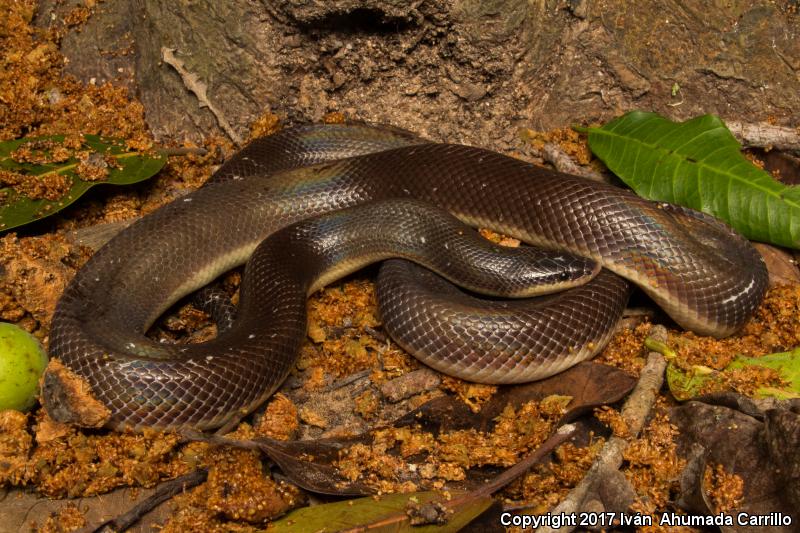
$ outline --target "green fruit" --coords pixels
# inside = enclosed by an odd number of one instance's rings
[[[47,355],[38,340],[26,331],[12,324],[0,322],[0,410],[11,409],[22,411],[28,411],[36,402],[39,379],[48,362]]]

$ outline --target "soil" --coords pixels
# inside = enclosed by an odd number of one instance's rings
[[[709,111],[740,120],[797,125],[800,42],[795,2],[746,2],[720,6],[710,19],[699,2],[671,2],[628,8],[617,2],[404,2],[382,1],[200,3],[190,12],[159,2],[27,2],[6,3],[0,22],[0,140],[47,134],[101,134],[121,138],[136,146],[203,146],[207,154],[173,157],[155,179],[123,190],[99,189],[58,215],[0,237],[0,319],[18,324],[45,343],[57,297],[92,250],[75,242],[72,230],[144,215],[202,184],[239,141],[297,121],[369,120],[396,124],[437,140],[478,144],[533,161],[532,143],[556,142],[580,164],[594,164],[583,137],[566,127],[572,122],[593,123],[634,107],[653,109],[677,119]],[[52,422],[41,409],[28,414],[6,411],[0,417],[0,510],[28,490],[49,498],[81,498],[85,508],[65,499],[42,516],[27,516],[42,500],[36,497],[8,522],[45,531],[72,531],[91,523],[95,497],[126,486],[146,490],[198,467],[208,468],[208,481],[178,497],[158,518],[165,531],[255,531],[310,498],[307,493],[271,472],[258,452],[184,441],[174,434],[119,434],[78,429]],[[434,398],[454,394],[478,413],[498,388],[467,383],[428,370],[382,335],[372,279],[368,272],[335,284],[310,298],[309,333],[294,374],[261,412],[241,423],[229,437],[312,438],[349,436],[388,422]],[[615,407],[595,410],[596,428],[584,442],[560,445],[550,461],[536,466],[497,496],[506,506],[543,513],[559,502],[582,478],[610,434],[630,438],[622,472],[637,492],[633,509],[652,514],[669,510],[685,461],[677,456],[676,431],[665,414],[674,401],[665,389],[642,435],[629,437]],[[559,416],[552,403],[531,402],[501,415],[493,432],[465,431],[438,435],[390,430],[371,447],[350,449],[339,461],[345,475],[370,477],[384,492],[415,489],[394,480],[394,459],[383,452],[394,445],[430,455],[428,476],[436,485],[460,478],[474,465],[509,467],[544,440]],[[671,329],[669,342],[689,367],[723,368],[737,353],[756,356],[792,348],[800,343],[800,274],[791,261],[753,319],[739,335],[719,341]],[[620,330],[597,360],[637,375],[644,365],[649,322]],[[170,311],[153,334],[171,342],[198,342],[214,334],[214,326],[201,311],[185,306]],[[718,508],[733,508],[742,496],[742,479],[717,466],[706,473]],[[195,90],[161,59],[161,46],[174,48],[188,70],[196,74],[219,115],[199,106]],[[750,372],[718,386],[751,395],[759,385],[776,386],[774,374]],[[42,195],[57,194],[63,183],[34,184],[3,174],[2,182]],[[229,274],[224,283],[233,294],[241,275]],[[486,236],[506,245],[519,244],[488,232]],[[665,527],[645,531],[698,531],[691,528]],[[123,498],[117,509],[121,515],[132,501]]]

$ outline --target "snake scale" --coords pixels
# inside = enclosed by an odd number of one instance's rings
[[[368,263],[393,257],[412,259],[472,290],[487,294],[523,296],[542,280],[575,288],[531,300],[480,301],[418,267],[393,260],[381,268],[380,310],[387,330],[397,342],[429,365],[459,377],[491,383],[514,383],[551,375],[595,354],[606,342],[627,301],[630,281],[637,285],[682,326],[704,335],[727,336],[741,327],[761,301],[767,286],[766,266],[749,242],[712,217],[690,210],[645,200],[625,189],[556,172],[478,147],[428,142],[402,130],[363,124],[295,127],[254,141],[221,167],[205,186],[147,215],[117,235],[88,261],[67,287],[56,308],[50,335],[50,353],[86,382],[93,396],[110,410],[110,428],[215,428],[262,403],[290,373],[306,330],[306,295]],[[175,302],[247,260],[237,317],[232,326],[209,342],[189,345],[160,344],[145,336],[149,327]],[[504,252],[461,226],[486,227],[552,251],[545,255],[529,247]],[[56,377],[45,372],[43,400],[52,417],[69,419],[58,406]]]

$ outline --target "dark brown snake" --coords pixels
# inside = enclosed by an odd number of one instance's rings
[[[478,292],[520,296],[541,277],[574,285],[597,272],[592,260],[604,267],[590,282],[558,294],[530,300],[481,302],[412,265],[391,261],[381,271],[380,310],[387,329],[397,342],[430,366],[463,378],[492,383],[512,383],[547,377],[596,354],[607,341],[628,299],[628,280],[638,285],[680,325],[704,335],[727,336],[741,327],[762,299],[768,280],[762,259],[747,241],[708,215],[645,200],[624,189],[548,170],[481,148],[427,142],[401,130],[355,125],[297,127],[253,142],[224,165],[205,186],[135,222],[96,253],[69,284],[57,306],[51,327],[50,352],[89,384],[93,396],[111,411],[111,428],[214,428],[262,403],[289,374],[306,331],[306,295],[371,262],[393,257],[410,258]],[[144,333],[169,306],[247,259],[236,322],[209,343],[167,346],[149,339]],[[558,252],[542,258],[531,247],[505,253],[461,227],[485,227]],[[44,403],[53,416],[64,419],[53,396],[53,375],[45,374]]]

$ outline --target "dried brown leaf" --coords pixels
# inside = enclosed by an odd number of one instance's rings
[[[715,498],[703,493],[706,465],[720,465],[727,474],[734,474],[744,481],[743,498],[736,511],[748,513],[752,516],[779,513],[792,518],[792,523],[797,524],[800,517],[797,512],[800,496],[800,434],[800,415],[788,409],[773,409],[765,412],[763,421],[732,408],[695,401],[691,401],[672,409],[670,419],[679,429],[678,444],[681,455],[689,457],[689,464],[681,479],[682,502],[690,513],[709,513],[709,502]],[[721,526],[723,532],[750,533],[769,531],[785,531],[781,528],[745,525]]]

